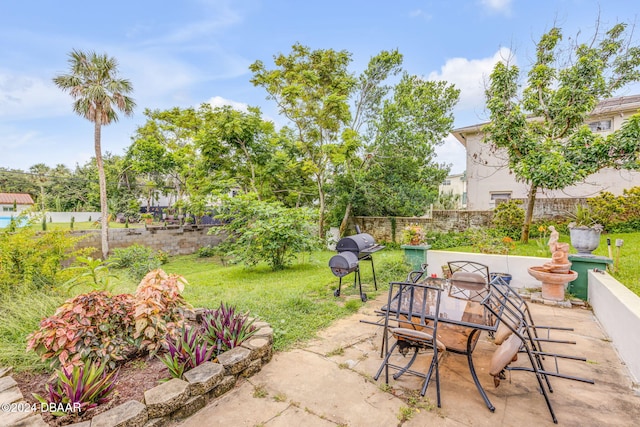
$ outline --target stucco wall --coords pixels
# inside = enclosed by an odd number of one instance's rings
[[[640,383],[640,332],[640,298],[607,273],[596,273],[588,271],[588,300],[593,308],[594,313],[604,329],[611,339],[620,357],[625,363],[635,381],[637,387]]]
[[[109,245],[110,249],[126,247],[136,244],[147,246],[157,250],[161,250],[171,255],[183,255],[195,253],[201,247],[209,245],[214,246],[221,242],[221,237],[207,234],[211,226],[184,227],[171,226],[167,227],[156,227],[128,229],[109,229]],[[101,235],[100,230],[71,231],[73,236],[82,236],[86,237],[78,244],[78,248],[91,247],[96,248],[93,257],[101,257]]]
[[[449,261],[461,260],[478,262],[488,266],[490,272],[498,272],[512,274],[511,286],[515,288],[535,288],[540,287],[540,282],[528,274],[527,269],[533,266],[539,266],[549,261],[549,258],[499,255],[472,253],[435,250],[427,250],[427,273],[430,275],[435,274],[441,278],[443,273],[441,267]]]

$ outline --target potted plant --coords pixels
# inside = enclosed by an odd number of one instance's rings
[[[412,245],[416,246],[424,243],[425,235],[424,231],[422,227],[415,225],[411,225],[413,226],[408,226],[403,229],[403,239],[406,244]]]
[[[423,265],[427,263],[427,252],[430,246],[425,243],[426,238],[424,230],[422,227],[415,225],[411,225],[403,228],[403,241],[406,243],[400,246],[404,250],[405,256],[405,261],[412,266],[413,270],[421,270]]]
[[[571,215],[572,220],[567,226],[569,230],[571,244],[577,251],[579,255],[591,255],[592,251],[598,247],[600,242],[600,235],[604,227],[595,221],[589,208],[580,204],[576,206],[576,212]]]
[[[153,219],[153,215],[150,213],[145,213],[141,214],[141,220],[142,218],[145,222],[145,224],[152,224]]]

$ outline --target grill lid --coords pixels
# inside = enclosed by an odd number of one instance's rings
[[[365,233],[362,233],[346,237],[339,240],[336,246],[336,250],[339,252],[343,252],[347,251],[352,252],[357,254],[361,252],[365,252],[376,245],[374,238],[369,234]]]

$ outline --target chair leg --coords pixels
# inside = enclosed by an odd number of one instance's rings
[[[441,406],[440,384],[439,369],[439,358],[438,354],[437,349],[435,349],[431,363],[424,382],[423,387],[421,391],[421,396],[425,395],[432,376],[435,370],[436,393],[437,403],[437,407],[440,408]]]
[[[392,346],[387,352],[383,361],[375,376],[373,378],[377,381],[381,374],[384,368],[385,369],[386,367],[386,382],[388,385],[388,361],[393,352],[397,346],[397,342],[395,342]]]
[[[471,347],[471,342],[472,344],[474,334],[481,332],[476,329],[469,336],[467,342],[467,351],[466,353],[470,372],[477,389],[485,402],[486,406],[491,412],[495,412],[495,407],[491,402],[488,397],[477,376],[473,362]]]
[[[409,362],[401,369],[398,372],[393,375],[393,379],[396,380],[408,370],[412,365],[416,359],[418,354],[418,347],[412,347],[414,348],[414,352]]]

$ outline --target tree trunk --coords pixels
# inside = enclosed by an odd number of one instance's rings
[[[320,175],[316,175],[317,185],[318,189],[319,203],[319,208],[318,231],[319,239],[323,240],[325,238],[324,233],[325,208],[325,196],[323,187],[322,176]]]
[[[352,205],[350,201],[346,206],[344,215],[340,225],[340,236],[343,236],[346,230],[351,213],[352,207]]]
[[[525,219],[522,230],[520,242],[527,243],[529,238],[530,225],[531,225],[533,214],[536,197],[537,188],[535,184],[531,183],[528,196],[528,201],[527,210],[525,215]]]
[[[108,228],[109,224],[108,219],[107,193],[106,188],[106,179],[103,161],[101,153],[101,111],[96,111],[96,117],[94,129],[94,141],[96,160],[99,178],[100,199],[101,215],[101,234],[102,252],[103,260],[107,259],[109,251],[108,234]]]

